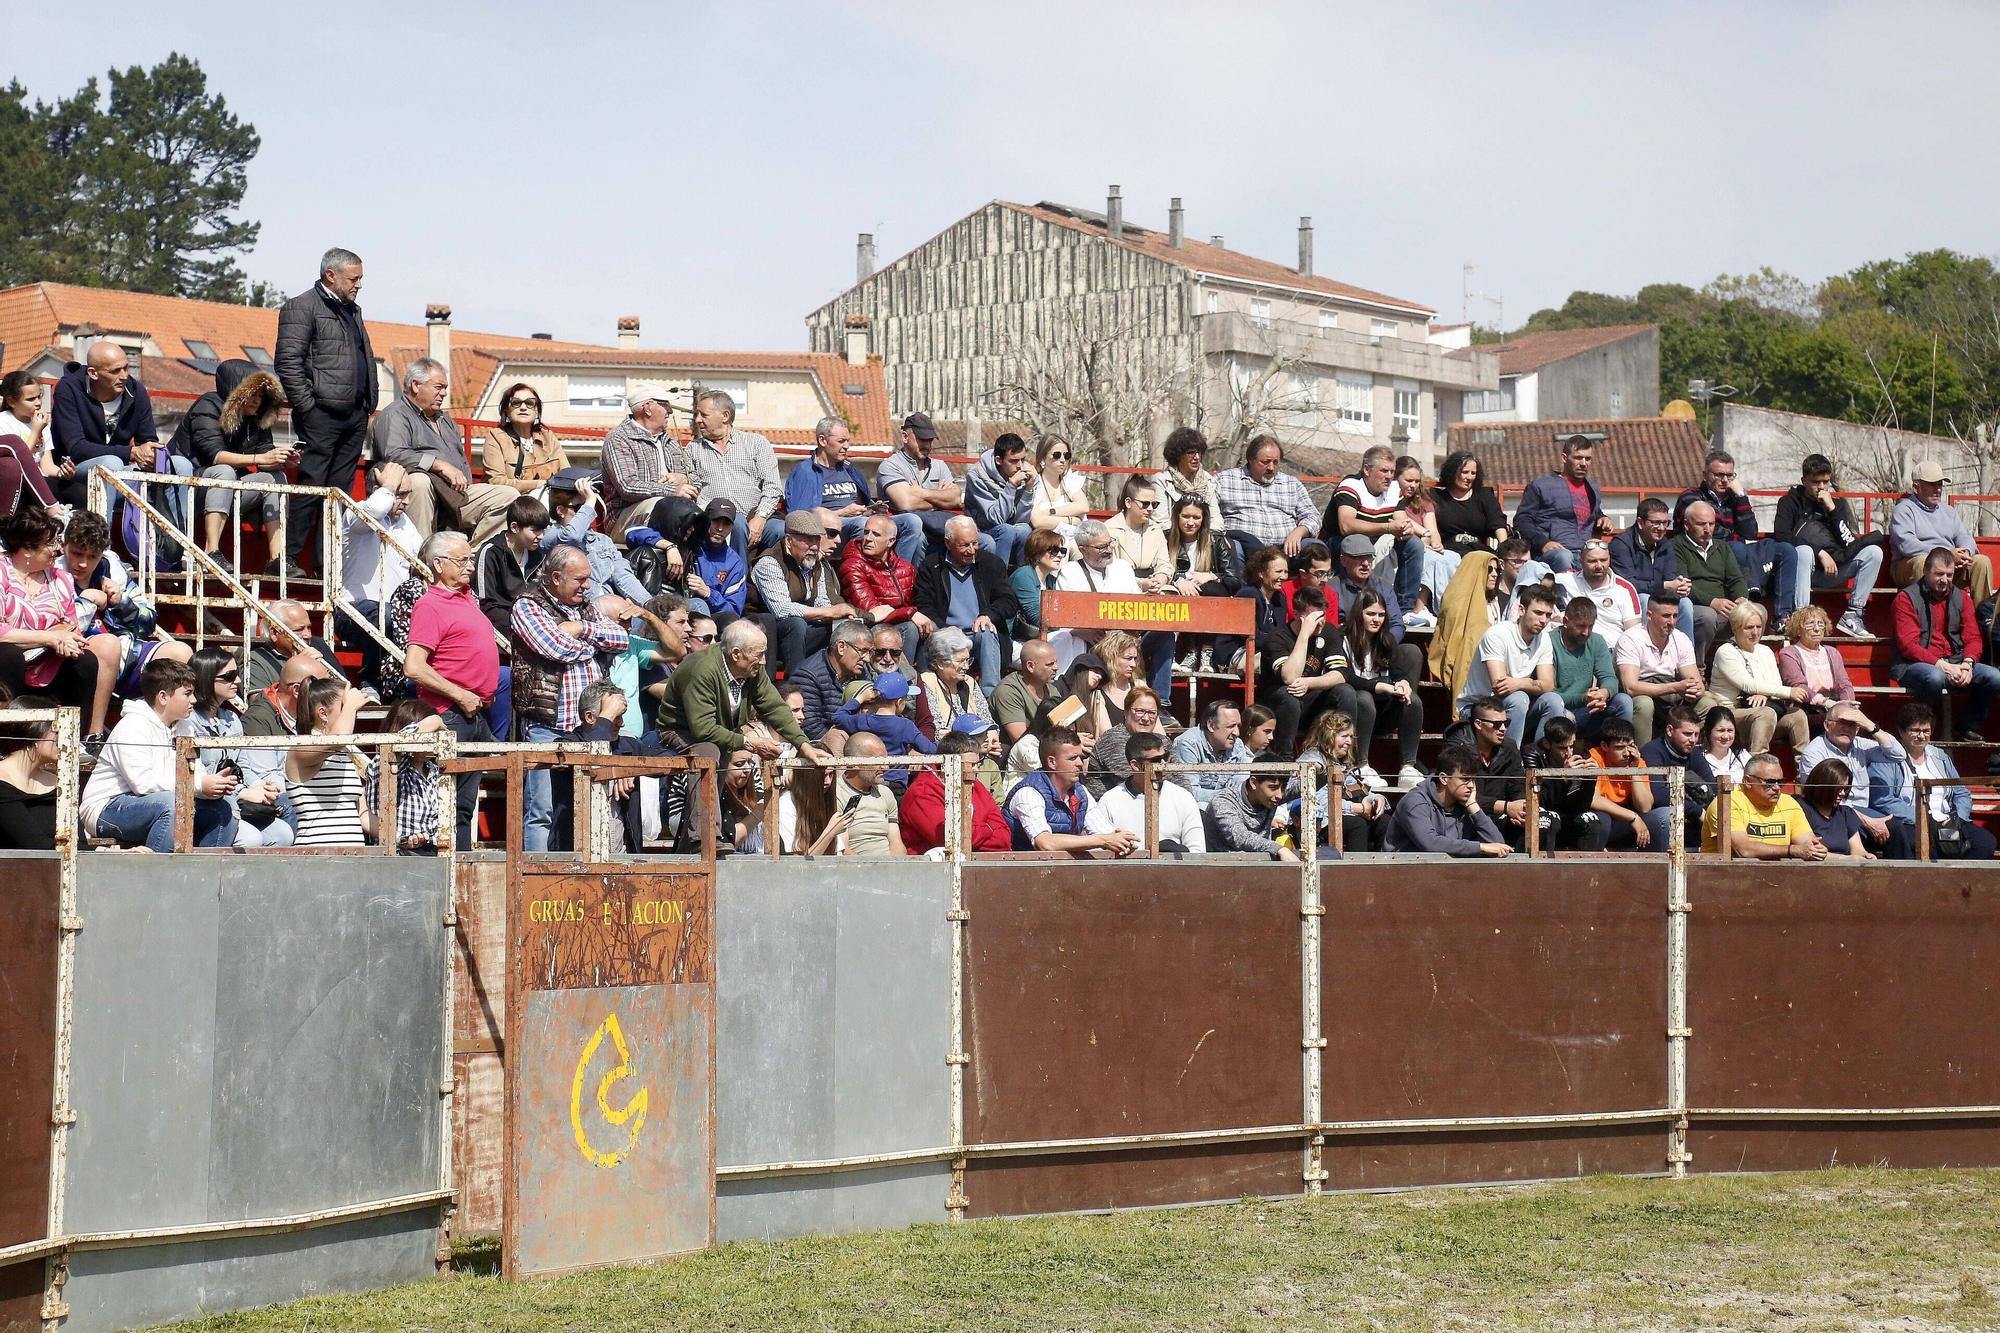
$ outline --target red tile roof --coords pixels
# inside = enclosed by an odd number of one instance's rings
[[[1488,484],[1516,489],[1555,469],[1560,451],[1554,440],[1558,433],[1575,431],[1602,432],[1606,438],[1596,449],[1591,476],[1600,486],[1677,491],[1693,483],[1700,475],[1708,442],[1695,421],[1686,419],[1640,418],[1596,421],[1547,421],[1528,423],[1457,423],[1449,426],[1447,451],[1470,450],[1482,460]]]
[[[1387,306],[1427,319],[1436,313],[1429,306],[1314,275],[1308,277],[1285,265],[1185,237],[1179,249],[1169,245],[1168,234],[1138,227],[1128,222],[1122,225],[1122,238],[1116,242],[1147,256],[1193,270],[1251,284],[1294,289],[1351,301]],[[1063,205],[1025,205],[999,200],[999,205],[1059,226],[1102,238],[1106,235],[1103,215]]]
[[[1657,326],[1647,324],[1523,333],[1504,343],[1482,349],[1498,353],[1499,373],[1503,376],[1531,373],[1551,363],[1648,333],[1657,333]]]
[[[142,335],[156,342],[163,356],[177,358],[201,355],[185,341],[191,338],[207,343],[220,359],[243,358],[245,345],[272,350],[276,334],[277,310],[54,283],[41,283],[0,291],[0,342],[5,344],[7,366],[18,366],[57,341],[60,330],[90,323],[112,333]],[[427,344],[427,326],[369,319],[366,323],[378,356],[387,356],[386,348]],[[453,346],[512,346],[524,341],[519,334],[497,334],[453,328]],[[599,344],[551,342],[540,346],[576,350],[602,350]]]

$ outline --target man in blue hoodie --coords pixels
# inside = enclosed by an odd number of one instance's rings
[[[171,471],[183,476],[192,476],[192,464],[160,442],[149,395],[143,385],[131,376],[128,354],[109,339],[91,343],[84,363],[68,362],[52,396],[51,423],[56,457],[73,461],[76,472],[55,486],[60,499],[78,508],[88,503],[88,471],[105,466],[121,472]],[[146,495],[155,507],[177,518],[182,511],[180,487]]]
[[[1021,553],[1032,530],[1031,520],[1035,474],[1026,461],[1027,444],[1021,436],[1010,431],[998,437],[993,448],[984,452],[965,478],[964,509],[978,527],[980,546],[1000,557],[1009,568],[1020,563]]]

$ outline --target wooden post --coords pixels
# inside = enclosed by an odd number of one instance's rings
[[[1537,770],[1531,768],[1525,773],[1526,787],[1526,808],[1525,853],[1528,858],[1533,859],[1540,851],[1539,830],[1539,796]]]
[[[1158,760],[1145,760],[1140,763],[1144,793],[1143,812],[1143,827],[1144,847],[1147,857],[1157,859],[1160,855],[1158,792],[1156,782]]]
[[[399,752],[384,745],[377,748],[378,780],[377,807],[377,846],[387,855],[397,855],[400,849],[401,835],[398,817],[398,808],[400,772]]]
[[[959,795],[961,803],[960,831],[963,857],[971,859],[975,849],[975,803],[974,788],[978,782],[976,765],[977,755],[967,755],[962,757]]]
[[[1733,838],[1731,793],[1734,785],[1732,779],[1725,775],[1719,779],[1717,802],[1718,848],[1722,858],[1726,862],[1733,860]]]
[[[767,856],[771,859],[779,859],[782,854],[779,803],[780,794],[777,782],[778,769],[774,760],[765,759],[760,761],[761,777],[766,796],[762,817],[762,832]]]
[[[181,853],[190,849],[193,837],[194,794],[195,773],[194,768],[195,752],[191,738],[182,737],[175,740],[174,784],[173,791],[173,850]]]
[[[593,843],[592,807],[595,796],[595,771],[580,765],[569,766],[572,794],[572,858],[579,861],[592,861],[596,859],[592,853]],[[557,767],[564,765],[552,765],[549,771],[551,785]]]
[[[1928,793],[1925,785],[1933,780],[1919,777],[1914,780],[1916,849],[1917,860],[1921,864],[1930,862],[1930,821],[1928,813]]]

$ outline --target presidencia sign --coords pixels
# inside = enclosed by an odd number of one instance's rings
[[[522,864],[511,877],[509,926],[507,1191],[503,1223],[503,1271],[508,1278],[547,1275],[613,1263],[641,1261],[703,1248],[713,1239],[714,872],[712,864],[666,869],[628,864],[548,866]]]
[[[1135,633],[1153,632],[1198,633],[1240,637],[1254,633],[1255,606],[1246,598],[1052,591],[1042,594],[1042,624],[1054,628],[1102,630],[1121,629]]]

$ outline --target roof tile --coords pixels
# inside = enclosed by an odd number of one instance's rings
[[[1694,420],[1676,418],[1639,418],[1591,421],[1547,421],[1527,423],[1456,423],[1449,427],[1447,447],[1451,451],[1470,451],[1482,459],[1488,484],[1515,490],[1554,470],[1560,451],[1554,440],[1558,433],[1578,431],[1601,432],[1607,437],[1597,450],[1590,477],[1601,486],[1678,491],[1698,479],[1709,443]]]
[[[1498,353],[1499,373],[1503,376],[1531,373],[1551,363],[1650,332],[1657,333],[1657,325],[1633,324],[1620,326],[1544,331],[1520,334],[1504,343],[1481,349]]]

